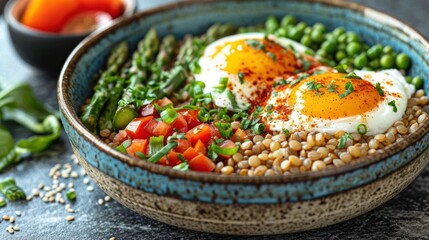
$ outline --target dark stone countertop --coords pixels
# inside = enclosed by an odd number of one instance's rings
[[[78,211],[73,214],[67,213],[64,207],[57,203],[44,203],[39,197],[31,201],[9,203],[6,208],[0,208],[0,217],[6,214],[13,215],[16,210],[22,211],[22,217],[17,217],[16,224],[22,229],[12,236],[4,230],[10,224],[2,220],[0,224],[0,239],[108,239],[114,236],[118,239],[231,239],[238,238],[196,232],[170,226],[141,216],[112,201],[100,206],[96,202],[106,195],[90,181],[90,185],[96,189],[92,192],[88,192],[81,176],[77,179],[66,179],[59,182],[74,182],[77,193],[77,201],[71,206]],[[382,206],[366,214],[351,220],[321,229],[295,234],[267,237],[274,239],[422,239],[429,239],[429,167],[428,166],[413,183],[396,197]],[[0,18],[0,82],[5,85],[25,81],[30,83],[35,89],[38,96],[49,104],[56,106],[56,79],[33,70],[21,61],[12,48],[4,21]],[[50,150],[31,158],[1,174],[0,178],[14,177],[28,194],[41,183],[52,186],[52,181],[48,175],[50,169],[56,164],[71,163],[72,167],[79,172],[80,166],[74,165],[70,157],[72,152],[65,133]],[[402,1],[390,0],[353,0],[393,15],[419,30],[424,36],[429,37],[429,29],[427,25],[427,11],[429,7],[429,1],[425,0]],[[161,1],[140,1],[139,5],[141,9],[173,1],[163,0]],[[17,136],[24,136],[27,131],[15,125],[8,125]],[[65,218],[69,215],[74,215],[76,220],[68,223]],[[246,237],[242,239],[261,239],[261,237]]]

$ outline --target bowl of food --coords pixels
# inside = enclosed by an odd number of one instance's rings
[[[13,46],[20,57],[28,64],[38,69],[52,73],[58,74],[67,57],[80,41],[90,34],[95,29],[107,24],[112,20],[120,17],[129,16],[134,13],[135,5],[135,0],[123,0],[89,1],[85,0],[73,1],[64,0],[56,1],[30,0],[14,0],[7,3],[5,10],[5,17]]]
[[[109,195],[125,206],[141,214],[168,224],[190,229],[215,233],[249,235],[276,234],[308,230],[344,221],[369,211],[389,200],[407,186],[420,172],[428,162],[428,99],[427,95],[429,67],[427,56],[429,43],[414,30],[390,16],[356,4],[320,0],[313,1],[190,1],[175,3],[133,15],[86,39],[74,50],[63,69],[58,86],[58,95],[62,120],[76,156],[91,178]]]

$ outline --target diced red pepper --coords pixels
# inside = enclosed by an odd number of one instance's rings
[[[178,156],[179,153],[178,153],[174,151],[170,151],[167,155],[167,157],[166,155],[168,165],[173,167],[174,166],[175,166],[181,163],[181,161]]]
[[[200,154],[196,151],[195,150],[193,147],[189,147],[183,154],[186,160],[190,161],[195,157],[199,155]]]
[[[245,132],[247,131],[245,131],[240,128],[238,128],[235,132],[232,137],[232,141],[237,142],[243,142],[244,140],[249,138],[249,135]]]
[[[195,151],[205,155],[207,154],[207,149],[204,143],[199,139],[194,146]]]
[[[171,125],[168,124],[162,121],[159,121],[155,127],[154,126],[153,132],[152,132],[154,136],[163,136],[167,137],[171,129]]]
[[[146,131],[145,128],[150,121],[154,119],[152,115],[147,117],[137,118],[133,120],[129,123],[125,129],[125,132],[126,130],[128,136],[132,139],[147,139],[150,137],[151,133]]]
[[[203,154],[201,154],[191,159],[193,160],[189,161],[189,168],[192,170],[197,171],[208,172],[212,172],[215,168],[216,166],[214,162]]]
[[[212,137],[212,130],[210,126],[210,124],[201,124],[186,132],[188,133],[184,136],[188,139],[191,140],[192,144],[194,144],[195,145],[198,140],[200,140],[204,143],[207,143]]]
[[[179,113],[182,114],[186,121],[189,129],[193,128],[201,124],[201,123],[198,119],[198,114],[199,110],[180,110]]]
[[[182,114],[178,113],[177,117],[173,122],[171,125],[172,127],[172,129],[178,129],[176,130],[180,133],[184,133],[188,131],[188,125],[185,119]]]
[[[149,121],[147,125],[144,127],[145,131],[151,134],[152,136],[153,134],[153,132],[155,128],[158,124],[158,122],[154,117],[153,119]]]
[[[120,130],[118,134],[116,134],[112,142],[114,143],[112,144],[119,145],[123,143],[121,142],[125,142],[123,141],[130,139],[126,131],[124,130]]]
[[[136,140],[132,140],[132,142],[130,146],[126,148],[128,155],[135,157],[139,157],[135,155],[137,153],[135,152],[140,152],[145,155],[147,154],[148,140],[144,139],[134,139]]]
[[[181,153],[185,152],[188,148],[192,147],[192,145],[190,141],[186,139],[179,139],[175,141],[179,144],[173,149],[176,151],[180,153]]]

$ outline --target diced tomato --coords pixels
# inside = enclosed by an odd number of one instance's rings
[[[181,161],[178,156],[179,153],[178,153],[174,151],[170,151],[167,155],[167,157],[166,155],[168,165],[173,167],[174,166],[175,166],[181,163]]]
[[[154,117],[153,119],[149,121],[147,125],[144,127],[145,131],[151,134],[153,134],[153,132],[155,128],[158,124],[158,122]]]
[[[153,132],[152,132],[154,136],[167,136],[171,129],[171,125],[168,124],[162,121],[159,121],[155,127],[154,126]]]
[[[214,162],[203,154],[201,154],[191,159],[193,160],[189,161],[189,165],[190,169],[195,171],[212,172],[215,168],[216,167]]]
[[[126,148],[128,155],[135,157],[136,157],[135,153],[138,152],[142,152],[145,156],[147,152],[148,142],[148,140],[144,139],[134,139],[136,140],[132,140],[132,142],[130,146]]]
[[[194,144],[195,145],[198,140],[200,140],[204,143],[207,143],[212,137],[212,131],[210,125],[211,124],[201,124],[186,132],[188,133],[184,136],[188,139],[191,140],[192,144]]]
[[[222,148],[235,148],[237,147],[235,143],[232,141],[230,140],[226,140],[221,143],[218,145]],[[220,156],[224,158],[228,158],[232,155],[228,155],[218,154]]]
[[[198,111],[200,110],[180,110],[179,113],[182,114],[186,121],[189,129],[193,128],[201,124],[201,123],[198,119]]]
[[[215,126],[210,124],[207,125],[209,125],[212,137],[212,138],[216,139],[221,137],[219,129]]]
[[[145,128],[150,121],[154,119],[154,117],[153,116],[149,116],[147,117],[137,118],[133,120],[129,123],[125,129],[125,132],[126,130],[128,136],[129,136],[133,139],[146,139],[150,137],[151,133],[146,131]]]
[[[77,1],[75,0],[73,1],[80,2],[81,8],[85,10],[93,10],[104,11],[108,13],[113,17],[111,18],[115,18],[121,15],[124,10],[124,5],[123,0],[81,0]],[[45,1],[47,0],[42,0]]]
[[[144,106],[139,109],[138,114],[141,117],[150,116],[159,117],[154,106],[155,105],[149,104],[145,106]]]
[[[161,108],[165,106],[170,104],[173,105],[173,102],[169,99],[166,97],[163,98],[159,100],[158,99],[158,104]]]
[[[178,129],[176,130],[180,133],[183,133],[188,131],[188,125],[185,119],[182,114],[178,113],[178,115],[176,119],[175,119],[171,125],[172,127],[172,129]]]
[[[190,161],[195,157],[199,155],[199,154],[193,147],[189,147],[183,154],[186,160]]]
[[[168,166],[168,164],[166,156],[164,156],[156,163],[158,164],[166,166]]]
[[[128,140],[130,138],[125,130],[120,130],[118,134],[116,134],[112,142],[116,145],[119,145],[126,140]]]
[[[195,151],[205,155],[207,154],[207,149],[204,143],[199,139],[194,146]]]
[[[249,138],[248,134],[243,130],[240,128],[238,128],[235,132],[233,136],[232,137],[232,141],[237,142],[243,142],[244,140]]]
[[[186,139],[179,139],[175,141],[179,144],[173,149],[176,151],[180,153],[181,153],[185,152],[188,148],[192,147],[192,145],[190,141]]]

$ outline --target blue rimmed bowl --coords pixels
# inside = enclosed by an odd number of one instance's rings
[[[176,171],[166,167],[131,158],[114,150],[87,130],[79,120],[79,108],[91,94],[93,83],[93,76],[104,64],[112,46],[123,40],[127,40],[130,46],[135,46],[151,26],[155,26],[161,36],[171,32],[179,38],[188,33],[201,34],[211,24],[219,22],[229,22],[239,25],[248,25],[262,22],[270,15],[281,16],[292,14],[309,23],[321,22],[330,28],[341,26],[356,32],[368,43],[380,43],[393,46],[397,51],[406,52],[413,61],[410,75],[420,75],[425,79],[424,88],[429,93],[429,45],[425,39],[410,27],[387,15],[359,5],[340,1],[317,0],[307,1],[214,1],[188,1],[173,4],[136,14],[90,36],[76,48],[64,66],[58,85],[58,93],[62,122],[78,159],[89,175],[105,192],[127,207],[141,214],[166,223],[194,230],[228,234],[250,235],[275,234],[302,231],[322,227],[349,219],[364,213],[386,202],[406,187],[419,173],[429,161],[429,122],[400,142],[394,144],[383,152],[366,157],[346,166],[317,172],[308,172],[285,176],[255,177],[243,177],[237,176],[225,177],[214,174]]]

